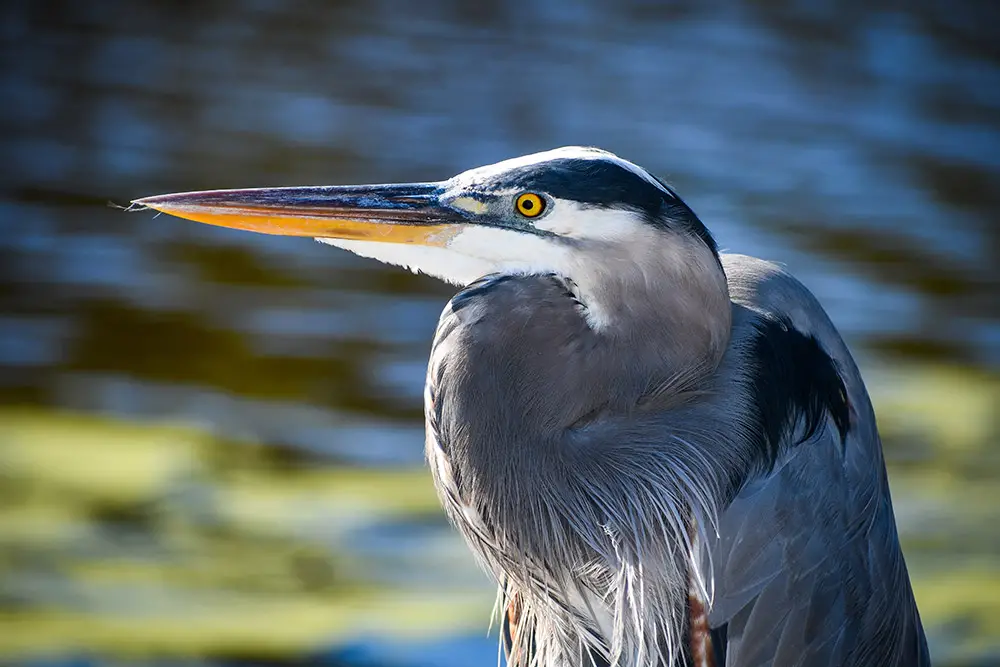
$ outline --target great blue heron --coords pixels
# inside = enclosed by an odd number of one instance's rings
[[[926,642],[900,547],[875,418],[863,381],[845,344],[810,291],[774,264],[746,256],[721,254],[703,223],[670,187],[637,165],[599,149],[568,147],[473,169],[443,182],[363,186],[302,187],[196,192],[141,198],[136,204],[202,222],[272,234],[301,235],[463,286],[442,313],[431,352],[425,393],[426,454],[443,507],[484,567],[498,580],[505,650],[512,666],[647,665],[908,666],[930,664]]]

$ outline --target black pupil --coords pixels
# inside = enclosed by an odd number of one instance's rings
[[[522,207],[526,210],[532,210],[534,207],[534,202],[529,198],[525,198],[522,203]]]

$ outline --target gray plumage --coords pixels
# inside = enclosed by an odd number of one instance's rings
[[[442,183],[225,191],[151,197],[138,203],[198,220],[276,233],[310,233],[322,241],[465,285],[442,313],[430,357],[426,387],[427,457],[445,511],[500,587],[499,607],[509,664],[515,667],[644,666],[904,666],[930,664],[927,647],[897,536],[875,417],[858,369],[833,325],[808,289],[772,263],[739,255],[720,255],[706,227],[669,187],[634,164],[597,149],[566,148],[471,170]]]
[[[525,596],[523,653],[530,642],[541,664],[578,664],[591,647],[624,665],[669,664],[681,655],[688,566],[711,561],[714,586],[711,625],[726,628],[726,665],[929,665],[921,628],[897,537],[874,418],[865,388],[845,346],[817,302],[802,285],[772,264],[739,255],[722,255],[732,299],[732,338],[717,368],[697,371],[660,358],[670,317],[655,309],[635,334],[604,345],[580,322],[579,309],[558,277],[490,277],[460,293],[444,311],[435,340],[428,379],[428,456],[448,513],[490,571],[506,583],[505,602],[515,594]],[[838,361],[854,417],[844,442],[830,418],[806,442],[795,441],[801,423],[790,429],[773,470],[762,470],[751,429],[757,427],[748,375],[757,372],[750,352],[760,318],[781,317],[815,338]],[[684,510],[690,507],[698,520],[708,552],[694,555]],[[610,636],[599,620],[601,603],[613,610]]]

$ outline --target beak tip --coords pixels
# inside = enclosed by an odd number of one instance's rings
[[[156,203],[160,196],[149,196],[131,200],[131,204],[138,207],[153,207]]]
[[[124,209],[128,212],[136,212],[146,210],[158,210],[154,204],[153,197],[147,197],[145,198],[134,199],[130,201],[129,206]]]
[[[169,212],[173,210],[180,210],[184,208],[183,203],[176,194],[168,194],[164,195],[157,195],[140,198],[131,201],[133,210],[137,210],[150,209],[163,212]]]

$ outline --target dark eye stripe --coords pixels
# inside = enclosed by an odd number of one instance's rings
[[[519,167],[499,175],[496,182],[490,184],[498,189],[516,189],[545,193],[555,198],[575,201],[587,205],[610,208],[628,208],[642,212],[651,224],[679,229],[698,237],[717,255],[717,245],[706,227],[688,206],[668,188],[662,189],[633,171],[612,161],[601,159],[561,158],[545,162]]]

